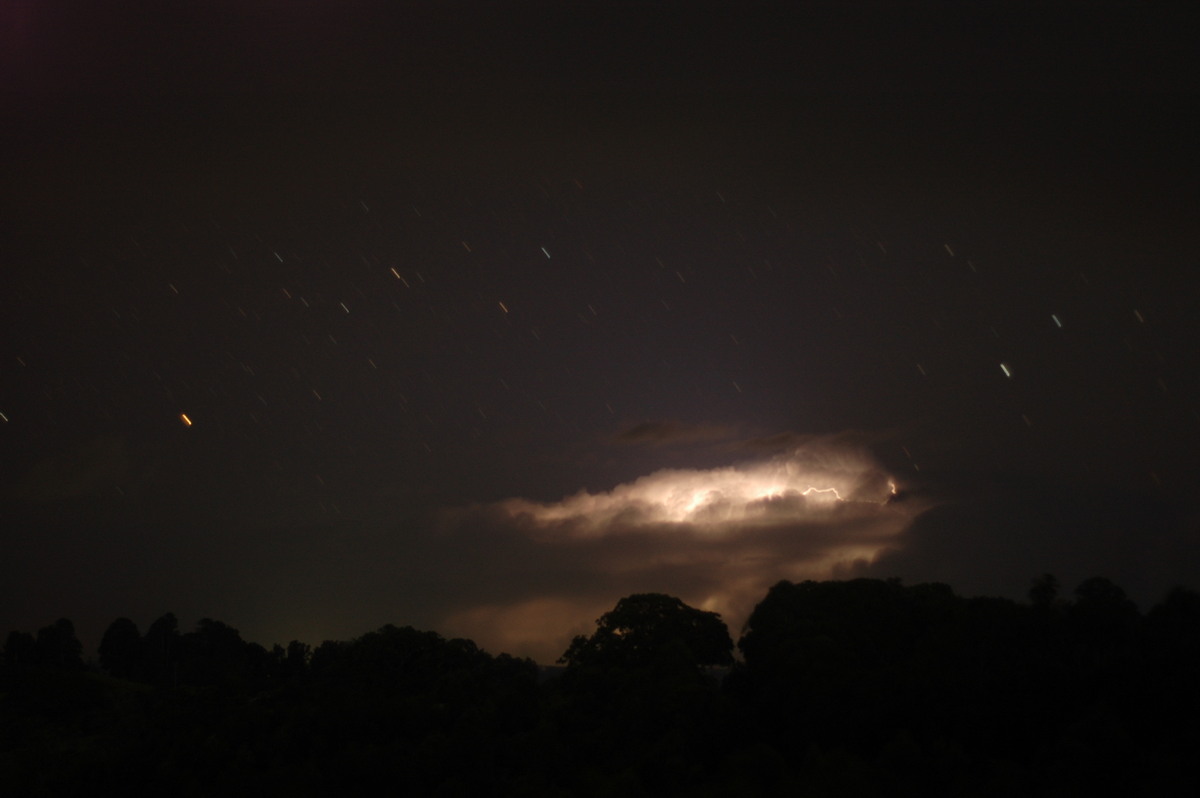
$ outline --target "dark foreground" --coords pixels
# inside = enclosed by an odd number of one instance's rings
[[[99,663],[86,667],[68,620],[31,635],[13,631],[6,640],[0,698],[0,790],[7,795],[496,795],[564,796],[709,795],[1196,795],[1199,781],[1192,762],[1200,746],[1200,594],[1177,589],[1144,615],[1107,579],[1086,580],[1069,601],[1058,598],[1052,578],[1036,581],[1028,603],[956,596],[948,587],[867,580],[776,585],[758,606],[738,644],[743,660],[732,663],[732,641],[718,617],[656,593],[627,597],[564,653],[565,668],[548,676],[531,661],[487,654],[468,641],[391,625],[351,641],[263,649],[220,622],[207,620],[183,635],[169,613],[142,634],[126,618],[113,622],[99,650]]]

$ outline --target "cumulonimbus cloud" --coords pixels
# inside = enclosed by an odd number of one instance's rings
[[[564,648],[572,633],[588,632],[590,621],[632,592],[668,592],[694,605],[722,613],[736,636],[746,615],[779,579],[825,579],[890,547],[918,510],[914,502],[895,502],[896,485],[865,449],[833,439],[810,439],[779,454],[715,468],[662,469],[605,491],[582,491],[551,503],[515,498],[447,513],[444,530],[477,565],[461,562],[472,574],[469,594],[445,620],[446,629],[500,649],[516,645],[541,659]],[[505,553],[520,551],[519,575],[501,573],[486,562],[512,561]],[[582,624],[560,630],[555,623],[568,616],[571,607]],[[504,630],[521,630],[520,641]],[[541,634],[541,648],[531,640]]]

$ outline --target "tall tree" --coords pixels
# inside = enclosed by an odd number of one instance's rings
[[[6,670],[12,671],[29,666],[33,661],[33,652],[35,645],[35,638],[27,632],[13,630],[7,635],[4,651],[3,663]]]
[[[136,678],[140,675],[142,660],[142,640],[136,625],[132,620],[122,617],[113,621],[105,632],[98,649],[100,665],[114,677],[123,679]]]
[[[719,614],[690,607],[678,598],[663,594],[633,594],[621,599],[613,609],[597,620],[597,629],[591,637],[577,636],[559,660],[569,666],[589,665],[635,667],[650,665],[669,656],[680,657],[687,665],[702,666],[732,665],[733,642]]]
[[[191,684],[214,685],[227,685],[248,680],[252,676],[253,660],[265,658],[265,650],[259,657],[240,636],[238,630],[220,621],[204,618],[198,622],[196,630],[183,636],[181,640],[181,680]]]
[[[175,680],[175,665],[177,661],[180,636],[177,620],[173,613],[168,612],[153,622],[148,629],[143,639],[146,671],[145,676],[147,681],[157,684],[172,684]]]
[[[1060,586],[1056,577],[1051,574],[1047,573],[1036,578],[1032,581],[1028,596],[1033,606],[1045,611],[1051,607],[1058,596]]]
[[[39,630],[33,651],[33,659],[40,666],[68,669],[79,669],[83,668],[82,647],[76,636],[73,624],[69,619],[60,618],[53,624]]]

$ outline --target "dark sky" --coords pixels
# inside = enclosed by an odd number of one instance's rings
[[[0,10],[2,331],[0,339],[0,629],[34,629],[66,614],[91,645],[113,618],[218,617],[260,643],[352,637],[384,623],[413,624],[548,661],[623,594],[661,590],[724,613],[735,629],[774,580],[862,574],[948,582],[963,592],[1022,596],[1033,576],[1051,570],[1070,588],[1086,575],[1109,575],[1146,608],[1174,583],[1200,587],[1195,486],[1200,478],[1200,271],[1197,267],[1196,61],[1183,19],[1133,3],[726,3],[701,11],[683,3],[241,3],[124,3],[119,13],[86,4],[9,2]]]

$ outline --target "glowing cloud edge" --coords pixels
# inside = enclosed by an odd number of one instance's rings
[[[896,491],[895,483],[865,454],[799,448],[776,458],[711,469],[663,469],[616,486],[610,491],[593,493],[583,490],[554,503],[542,503],[516,498],[500,502],[500,507],[513,518],[526,518],[539,527],[570,527],[574,532],[602,534],[610,526],[684,525],[713,528],[822,518],[848,504],[885,504]]]

